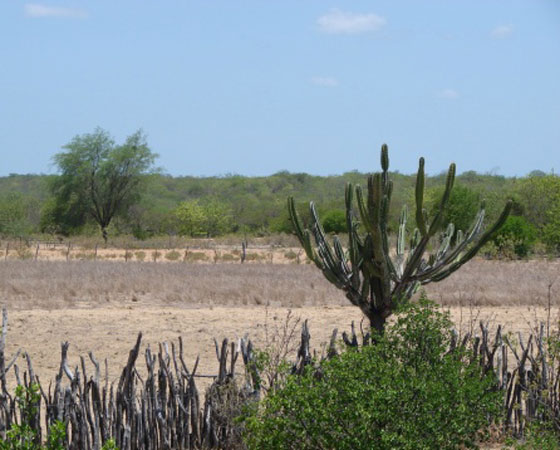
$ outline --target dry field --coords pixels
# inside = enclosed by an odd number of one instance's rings
[[[162,341],[174,341],[181,335],[185,344],[186,360],[192,364],[198,354],[202,357],[199,373],[214,374],[217,366],[212,338],[238,338],[247,333],[259,346],[265,342],[265,333],[283,325],[288,309],[296,316],[309,320],[313,346],[319,351],[335,327],[342,331],[348,329],[352,320],[359,323],[362,314],[345,300],[341,292],[332,287],[313,266],[304,264],[209,264],[90,261],[8,261],[0,261],[0,302],[9,311],[9,329],[7,337],[7,354],[9,358],[19,347],[30,353],[36,373],[45,381],[54,377],[58,369],[60,341],[71,341],[70,355],[73,365],[91,349],[98,359],[108,359],[111,379],[116,379],[139,330],[144,333],[144,343],[153,346]],[[557,321],[560,292],[560,266],[560,261],[505,262],[476,260],[443,282],[426,286],[427,295],[448,309],[462,333],[481,320],[504,325],[508,331],[526,331],[539,320],[547,320],[546,306],[550,300],[552,322]]]

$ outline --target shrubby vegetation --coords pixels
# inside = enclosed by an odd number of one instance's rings
[[[6,439],[0,439],[0,450],[64,450],[67,433],[67,426],[65,422],[61,421],[56,421],[50,425],[49,431],[44,442],[42,443],[37,429],[41,426],[37,421],[40,399],[39,386],[36,384],[31,384],[27,387],[21,385],[17,385],[15,393],[15,400],[18,405],[20,412],[20,423],[14,423],[6,433]],[[112,438],[106,441],[101,450],[118,450]]]
[[[229,175],[221,177],[173,177],[157,173],[142,175],[144,188],[141,196],[116,214],[108,229],[110,236],[129,234],[141,239],[159,235],[192,235],[187,225],[177,218],[183,204],[211,205],[226,216],[226,220],[210,231],[199,224],[192,234],[199,236],[216,236],[232,233],[263,235],[271,233],[292,233],[285,203],[286,197],[293,196],[301,202],[297,205],[304,221],[308,220],[307,202],[312,199],[317,202],[319,215],[329,233],[345,233],[340,215],[344,208],[343,192],[346,180],[356,184],[363,183],[366,174],[352,172],[337,176],[324,177],[284,172],[280,172],[267,177],[246,177],[238,175]],[[450,216],[446,220],[457,223],[459,228],[472,216],[481,199],[486,199],[487,220],[491,222],[497,218],[507,197],[513,196],[515,201],[513,214],[526,220],[536,231],[536,240],[528,245],[528,256],[539,241],[550,253],[560,252],[560,176],[537,174],[523,178],[511,178],[467,172],[458,176],[450,204]],[[49,187],[56,183],[62,176],[26,175],[0,176],[0,236],[26,236],[41,232],[69,235],[99,233],[99,227],[92,218],[82,214],[81,209],[56,210],[56,198],[51,196]],[[391,177],[395,185],[388,225],[390,233],[394,234],[398,228],[399,212],[403,203],[414,204],[414,176],[391,172]],[[431,199],[437,199],[445,182],[445,174],[426,178],[427,209],[435,207]]]
[[[377,344],[360,348],[347,348],[339,356],[311,368],[302,376],[290,376],[258,405],[254,405],[245,422],[248,448],[269,449],[295,448],[380,449],[457,448],[461,445],[471,447],[475,445],[479,432],[501,414],[501,393],[497,391],[493,374],[482,374],[477,363],[472,361],[468,352],[460,348],[449,353],[451,338],[451,323],[447,315],[437,310],[433,304],[423,298],[418,305],[408,304],[385,333],[374,338]]]

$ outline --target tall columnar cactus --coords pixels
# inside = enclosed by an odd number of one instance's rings
[[[415,213],[416,227],[407,246],[406,225],[408,217],[406,204],[401,211],[395,252],[390,252],[388,235],[388,215],[393,185],[388,172],[389,164],[388,149],[385,143],[381,149],[381,162],[382,172],[369,176],[366,195],[358,184],[355,188],[348,182],[345,189],[346,220],[349,233],[348,248],[344,249],[338,237],[334,236],[331,246],[326,237],[313,202],[310,203],[311,222],[309,229],[304,227],[299,217],[292,197],[288,198],[288,210],[297,236],[307,255],[317,266],[331,283],[344,291],[351,303],[359,307],[368,319],[373,329],[383,333],[385,322],[400,302],[408,300],[419,286],[434,281],[440,281],[454,272],[471,259],[502,225],[511,211],[511,201],[508,201],[498,220],[485,232],[483,225],[485,210],[483,202],[470,229],[464,233],[459,229],[454,240],[455,230],[453,223],[444,228],[444,219],[455,177],[455,164],[450,165],[446,181],[446,186],[437,211],[430,220],[423,205],[425,177],[424,170],[424,159],[420,158],[415,191],[416,209]],[[429,255],[424,255],[431,241],[434,248]],[[354,209],[354,192],[358,208]]]

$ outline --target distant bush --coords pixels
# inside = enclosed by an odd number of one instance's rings
[[[517,257],[526,257],[531,251],[537,237],[537,229],[523,217],[519,216],[510,216],[496,235],[493,240],[498,250],[503,253],[507,253],[510,248],[514,253]]]
[[[413,449],[424,448],[453,449],[463,446],[474,447],[478,431],[500,413],[500,394],[494,390],[494,375],[483,376],[476,363],[470,364],[468,354],[462,350],[449,353],[451,323],[448,316],[436,310],[432,304],[422,299],[420,306],[410,306],[388,329],[384,336],[377,336],[376,344],[359,350],[351,349],[301,376],[290,376],[283,386],[272,393],[246,419],[246,441],[249,448],[268,449],[294,448],[305,449],[327,448],[346,449]]]
[[[226,261],[233,261],[238,260],[238,257],[231,253],[225,253],[220,256],[221,260]]]
[[[346,233],[347,231],[346,215],[344,211],[338,210],[331,210],[324,215],[323,223],[322,224],[325,232],[338,234],[339,233]]]
[[[165,254],[165,258],[170,261],[177,261],[181,256],[181,254],[177,251],[173,250],[173,251],[168,252]]]
[[[136,251],[134,255],[138,261],[144,261],[146,256],[146,253],[143,251]]]
[[[298,254],[292,250],[289,250],[285,252],[284,255],[285,258],[290,260],[294,260],[297,258]]]
[[[204,261],[208,259],[208,256],[203,252],[189,252],[186,257],[186,261],[192,261],[190,262],[197,261]]]

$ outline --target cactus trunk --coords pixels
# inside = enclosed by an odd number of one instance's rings
[[[456,170],[454,163],[449,166],[445,189],[437,212],[430,221],[423,206],[424,200],[424,159],[420,158],[415,191],[416,211],[415,215],[417,228],[413,232],[407,251],[406,246],[406,227],[408,215],[405,205],[400,217],[395,257],[391,256],[388,241],[388,217],[393,185],[388,173],[389,161],[387,145],[383,145],[381,151],[382,172],[368,177],[367,194],[358,186],[347,184],[345,193],[346,215],[349,237],[348,249],[343,248],[336,235],[330,243],[325,234],[313,202],[310,203],[311,224],[309,228],[304,227],[295,207],[293,198],[288,198],[288,210],[296,234],[307,255],[316,265],[330,282],[344,291],[350,302],[359,308],[370,321],[371,329],[383,334],[386,319],[398,308],[399,304],[409,300],[420,285],[444,279],[470,260],[504,223],[511,209],[511,200],[507,203],[497,222],[484,233],[483,227],[484,207],[483,203],[470,229],[465,233],[450,224],[444,229],[444,219],[454,182]],[[440,244],[432,254],[425,256],[429,243],[434,241]],[[357,208],[354,208],[354,193],[356,197]]]

